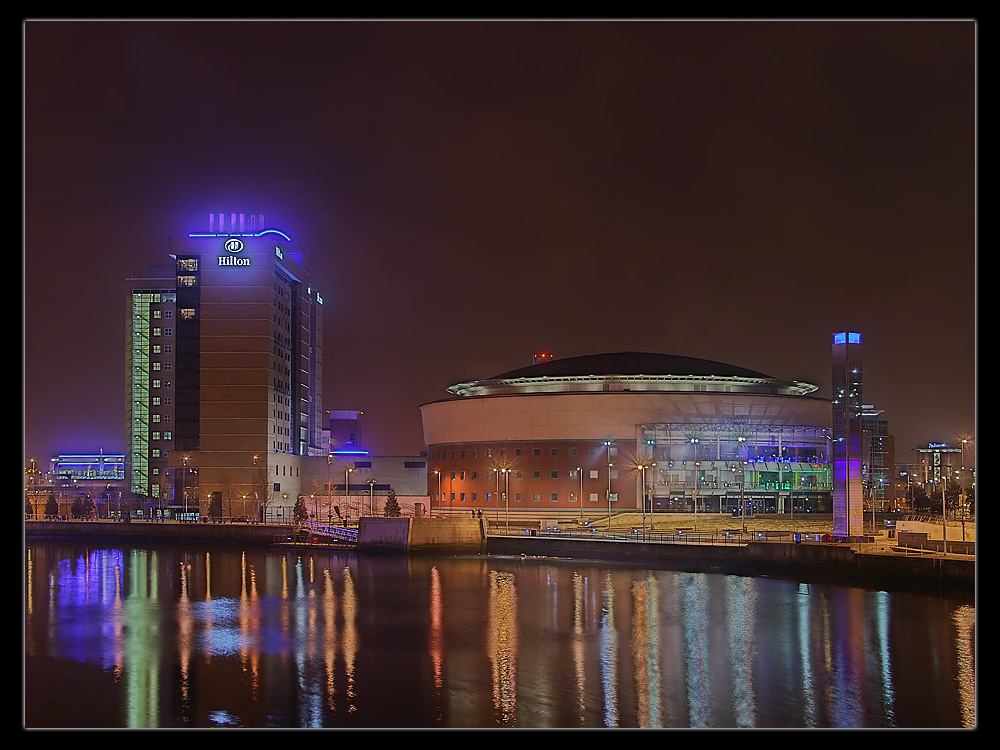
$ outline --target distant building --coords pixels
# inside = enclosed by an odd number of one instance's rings
[[[884,411],[875,409],[873,405],[863,405],[862,410],[863,451],[864,458],[863,477],[865,495],[878,511],[895,511],[897,504],[896,484],[894,475],[895,461],[895,445],[894,436],[890,434],[887,420],[880,418]]]

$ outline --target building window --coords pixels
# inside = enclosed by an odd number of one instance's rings
[[[568,455],[572,457],[577,455],[577,448],[575,447],[569,447],[567,453],[568,451]]]
[[[522,500],[521,493],[519,492],[515,492],[514,495],[514,502],[519,504]]]
[[[472,471],[471,474],[471,478],[472,480],[476,480],[478,477],[478,472],[476,471]]]
[[[540,448],[533,448],[532,451],[532,456],[536,457],[540,456],[541,452]]]
[[[197,285],[197,277],[192,275],[182,275],[177,277],[177,285],[180,287],[193,287]]]
[[[472,494],[471,492],[471,500],[474,504],[475,503],[477,502],[477,493],[473,492]]]
[[[195,317],[195,310],[192,308],[181,308],[179,311],[180,318],[183,320],[193,320]]]
[[[461,492],[460,495],[460,502],[464,503],[466,500],[466,494],[465,492]]]
[[[550,479],[558,479],[559,477],[559,471],[557,470],[550,470]]]
[[[456,472],[455,471],[451,471],[450,474],[450,478],[451,480],[455,480],[456,476]]]
[[[161,386],[161,381],[155,378],[152,382],[152,387],[155,388],[160,388]]]
[[[590,493],[589,496],[589,501],[593,503],[599,502],[598,501],[598,493]]]
[[[477,458],[478,456],[478,450],[476,449],[472,449],[472,458]]]
[[[540,479],[540,470],[534,470],[532,473],[532,479]]]
[[[558,456],[558,448],[551,448],[550,451],[550,456],[553,457]]]
[[[592,479],[598,479],[598,471],[596,470],[590,470],[589,474],[589,478]]]
[[[516,448],[518,449],[515,449],[515,456],[517,457],[521,456],[521,452],[522,453],[520,448]]]
[[[556,503],[560,500],[559,499],[558,493],[550,493],[550,502]]]
[[[162,329],[158,327],[154,327],[152,330],[152,335],[155,336],[160,336],[162,333]]]

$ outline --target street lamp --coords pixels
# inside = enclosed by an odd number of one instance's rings
[[[583,514],[582,510],[583,506],[583,480],[582,467],[577,467],[578,477],[579,477],[580,489],[579,501],[580,507],[580,520],[582,525],[583,518]]]
[[[611,507],[612,497],[611,472],[612,471],[611,452],[612,441],[610,440],[603,442],[607,449],[608,461],[608,487],[607,494],[609,518],[608,532],[610,535],[612,520],[612,505]]]
[[[645,471],[647,467],[643,464],[639,464],[637,468],[639,468],[641,472],[641,496],[642,508],[643,530],[643,535],[645,538],[646,524],[646,512],[645,514],[646,497]]]
[[[188,462],[190,457],[186,454],[183,458],[184,467],[182,473],[182,492],[185,510],[185,516],[184,521],[188,520],[188,505],[187,501],[186,478]]]
[[[373,503],[373,496],[374,486],[377,481],[373,479],[369,479],[368,483],[370,487],[370,515],[374,516]]]
[[[505,468],[501,470],[504,474],[505,480],[505,490],[504,494],[505,508],[505,513],[506,533],[509,537],[509,483],[510,469]]]
[[[349,474],[353,471],[353,467],[345,467],[345,508],[349,509]]]
[[[441,490],[441,474],[440,470],[435,470],[433,474],[437,475],[438,483],[438,490],[437,497],[439,504],[439,509],[442,505]]]
[[[499,485],[500,469],[497,467],[493,467],[491,470],[495,473],[496,488],[495,497],[497,502],[496,509],[496,522],[499,526],[499,510],[500,496]]]

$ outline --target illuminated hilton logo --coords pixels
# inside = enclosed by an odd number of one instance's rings
[[[248,257],[238,257],[234,255],[218,256],[218,266],[251,266],[251,259]],[[225,249],[234,254],[241,252],[244,248],[243,242],[237,238],[228,238],[225,243]]]

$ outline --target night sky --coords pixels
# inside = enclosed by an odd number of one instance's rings
[[[706,358],[813,384],[829,399],[832,333],[857,330],[864,338],[864,401],[884,410],[902,462],[912,448],[974,432],[976,420],[977,283],[976,202],[977,24],[973,21],[545,21],[351,21],[267,22],[26,21],[24,25],[23,277],[24,319],[24,452],[44,467],[57,452],[124,452],[125,279],[168,260],[168,238],[207,228],[209,213],[257,213],[289,235],[325,297],[325,408],[363,409],[363,441],[378,455],[413,454],[423,449],[419,404],[448,397],[447,385],[527,366],[536,350],[562,357],[633,350]]]

